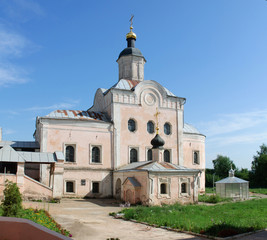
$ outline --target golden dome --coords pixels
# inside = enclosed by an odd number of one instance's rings
[[[126,34],[126,39],[132,38],[136,39],[136,34],[132,31],[133,27],[131,25],[130,30],[130,32]]]

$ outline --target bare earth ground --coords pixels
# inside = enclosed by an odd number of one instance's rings
[[[60,204],[36,202],[24,202],[23,205],[27,208],[31,207],[34,208],[42,208],[48,211],[57,222],[70,231],[73,236],[72,238],[76,240],[86,240],[90,239],[99,240],[105,240],[108,238],[118,238],[121,240],[170,240],[186,239],[190,240],[205,239],[188,234],[172,232],[162,229],[150,227],[145,225],[116,219],[107,215],[111,212],[118,212],[121,208],[111,200],[107,199],[99,200],[93,199],[89,200],[79,199],[63,199]],[[267,239],[267,231],[259,233],[238,239],[246,240],[255,239],[259,240]]]

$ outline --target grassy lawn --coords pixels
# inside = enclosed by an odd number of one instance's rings
[[[182,230],[214,236],[221,237],[231,236],[236,234],[267,228],[267,199],[260,199],[258,200],[252,200],[241,202],[220,204],[211,206],[197,205],[187,205],[183,206],[178,204],[172,205],[165,205],[161,207],[157,206],[153,207],[145,207],[141,206],[122,210],[126,219],[134,219],[141,222],[145,222],[159,226],[164,226]]]
[[[258,193],[267,195],[267,188],[250,188],[249,191],[253,193]]]
[[[70,233],[66,230],[61,228],[61,226],[55,222],[53,218],[47,212],[43,210],[39,210],[30,208],[28,209],[23,209],[19,217],[22,218],[28,219],[32,221],[48,228],[50,228],[49,229],[62,234],[66,236],[70,236]],[[0,206],[0,216],[2,216],[2,209]]]

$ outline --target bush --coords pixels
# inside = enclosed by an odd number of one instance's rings
[[[17,184],[10,181],[6,180],[6,186],[4,190],[4,199],[2,202],[3,216],[12,217],[18,217],[22,209],[22,199],[21,194],[18,187],[17,188]]]

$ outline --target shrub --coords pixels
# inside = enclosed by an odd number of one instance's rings
[[[4,190],[4,199],[2,202],[3,216],[14,217],[19,216],[20,213],[22,209],[22,199],[21,194],[17,185],[17,184],[10,181],[6,180],[6,186]]]

